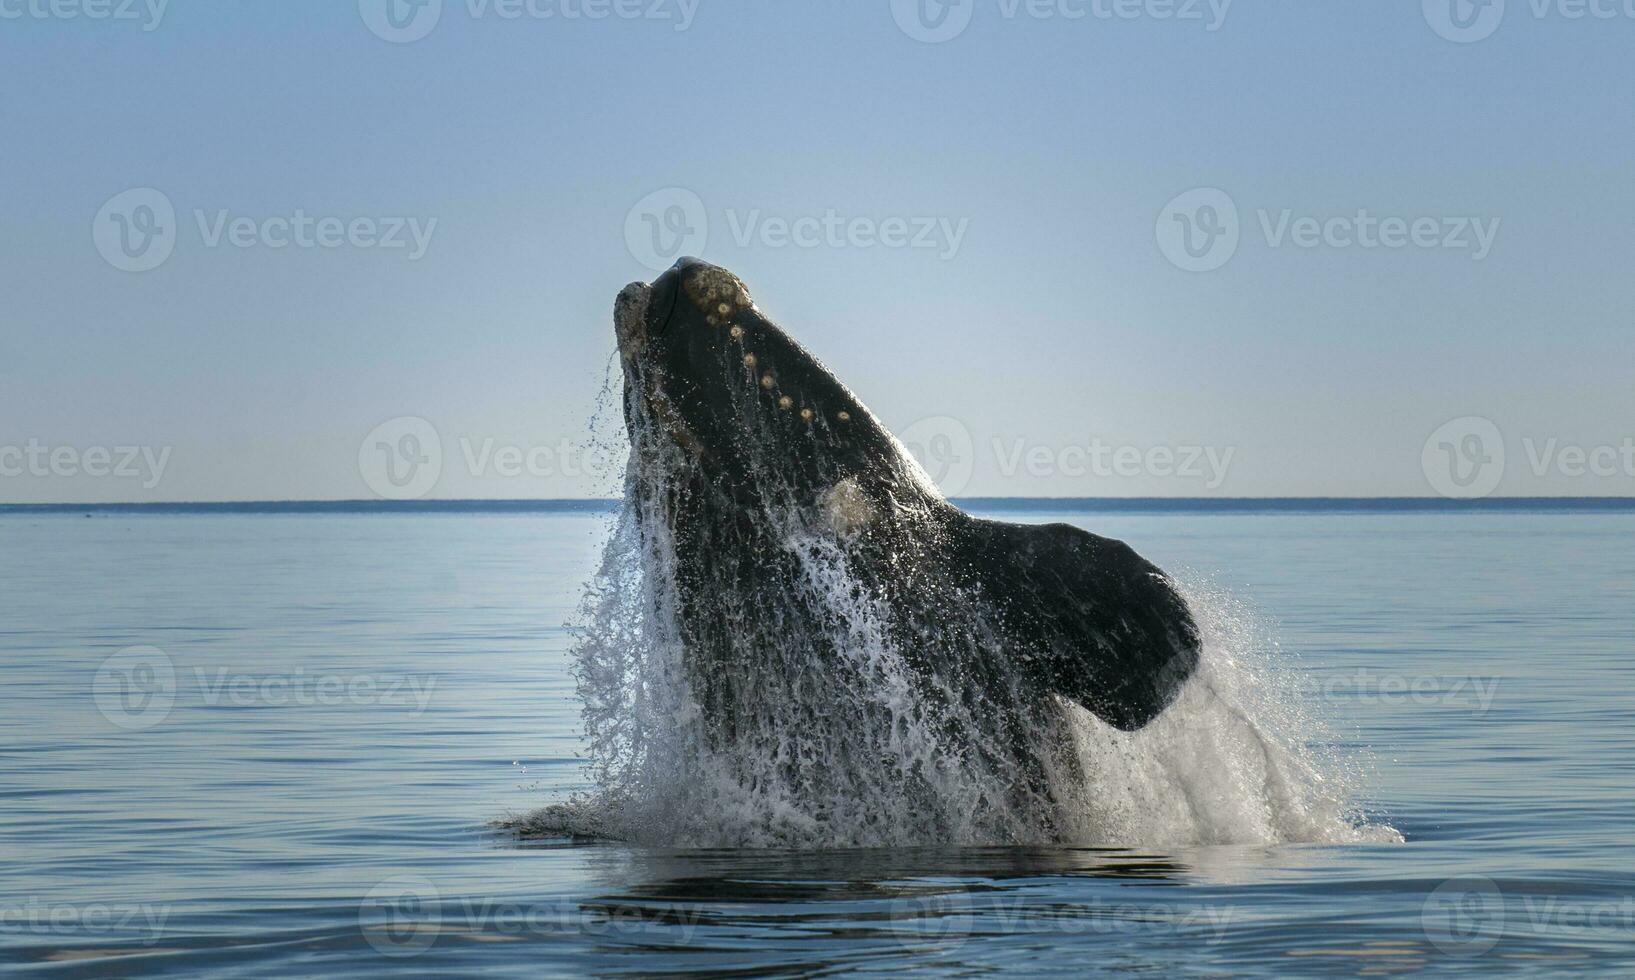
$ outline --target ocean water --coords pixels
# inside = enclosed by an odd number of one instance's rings
[[[1050,846],[993,844],[801,849],[666,845],[661,825],[641,845],[508,830],[588,785],[569,627],[601,553],[609,519],[595,509],[443,508],[435,512],[243,513],[0,513],[0,966],[47,975],[583,975],[1147,972],[1175,975],[1628,972],[1635,968],[1635,669],[1635,513],[1612,508],[1233,507],[1053,507],[1049,513],[986,500],[977,512],[1013,520],[1063,520],[1124,540],[1180,578],[1216,623],[1211,697],[1199,691],[1143,744],[1093,736],[1098,794],[1119,803],[1105,839]]]

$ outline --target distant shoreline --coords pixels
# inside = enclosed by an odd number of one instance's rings
[[[1635,512],[1635,497],[1493,497],[1468,501],[1429,497],[1313,498],[1070,498],[980,497],[955,498],[953,502],[966,509],[993,512],[1058,513],[1398,513],[1455,512]],[[113,503],[78,504],[64,503],[0,504],[0,516],[54,514],[160,514],[164,515],[331,514],[341,515],[414,514],[608,513],[619,503],[612,499],[543,499],[539,500],[444,500],[388,501],[373,500]]]

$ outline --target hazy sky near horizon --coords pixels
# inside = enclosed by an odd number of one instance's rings
[[[1450,0],[1348,5],[1208,0],[914,0],[776,4],[746,0],[380,0],[238,4],[142,0],[103,20],[94,0],[0,0],[1,105],[0,502],[590,496],[615,488],[586,446],[613,368],[612,297],[684,250],[734,269],[765,309],[823,360],[959,494],[1044,496],[1621,495],[1635,493],[1631,328],[1635,328],[1635,98],[1628,83],[1635,5]]]

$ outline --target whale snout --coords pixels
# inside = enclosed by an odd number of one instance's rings
[[[706,326],[716,327],[729,324],[734,316],[752,309],[754,305],[742,281],[728,270],[690,257],[684,257],[650,284],[632,283],[621,292],[617,309],[629,309],[632,320],[620,326],[621,337],[640,333],[650,338],[676,331]],[[643,315],[638,324],[633,317],[639,308]]]
[[[745,499],[754,494],[809,496],[847,476],[858,476],[862,486],[898,478],[908,471],[898,444],[827,369],[757,308],[742,280],[728,269],[686,257],[649,284],[633,283],[618,294],[615,320],[625,374],[626,422],[634,443],[662,432],[708,463],[711,483]]]
[[[619,351],[627,358],[634,358],[644,349],[647,337],[647,320],[653,288],[644,282],[633,282],[622,289],[615,300],[615,328]]]

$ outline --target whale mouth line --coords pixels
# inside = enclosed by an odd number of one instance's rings
[[[677,306],[680,300],[681,290],[676,289],[670,292],[668,304],[664,310],[662,318],[655,321],[651,332],[656,335],[665,335],[674,318]]]
[[[696,259],[684,256],[667,272],[651,282],[635,281],[628,284],[619,294],[616,304],[616,332],[621,352],[633,359],[646,348],[650,341],[666,337],[674,321],[684,293],[681,280],[689,270],[707,265]],[[653,306],[655,298],[663,305],[662,310]]]

